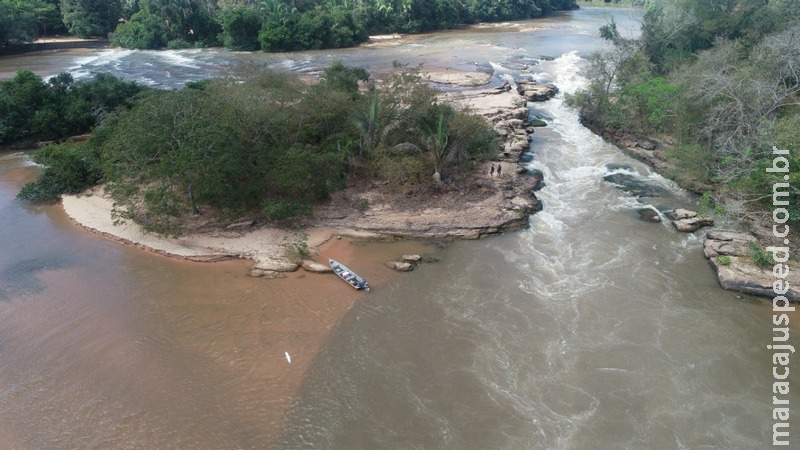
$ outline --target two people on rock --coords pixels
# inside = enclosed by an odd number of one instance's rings
[[[497,173],[498,177],[502,176],[502,164],[498,163],[497,166]],[[490,176],[494,176],[495,171],[495,167],[494,162],[491,166],[490,171]]]

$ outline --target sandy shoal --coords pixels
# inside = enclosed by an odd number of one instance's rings
[[[114,204],[110,198],[96,191],[92,193],[62,196],[62,205],[65,212],[74,222],[91,231],[117,241],[163,255],[196,261],[214,261],[235,258],[249,259],[254,261],[256,267],[268,270],[288,271],[287,267],[292,265],[285,257],[287,245],[298,241],[299,235],[292,231],[274,228],[262,227],[246,232],[227,232],[223,230],[210,233],[185,235],[178,238],[165,238],[153,233],[145,233],[140,226],[134,223],[115,223],[111,214]],[[307,243],[310,248],[318,248],[332,237],[336,233],[356,237],[363,237],[355,230],[341,230],[330,228],[307,228],[302,231],[308,236]],[[369,237],[369,233],[362,236]]]

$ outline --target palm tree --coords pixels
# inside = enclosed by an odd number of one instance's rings
[[[387,131],[387,126],[394,114],[390,112],[387,116],[383,117],[380,95],[377,91],[373,91],[369,96],[367,105],[365,109],[357,113],[353,118],[353,122],[360,133],[360,138],[359,147],[361,155],[369,157],[375,148],[380,145]]]

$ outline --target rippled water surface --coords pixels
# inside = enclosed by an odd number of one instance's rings
[[[339,241],[327,250],[350,260],[375,289],[364,297],[332,277],[293,274],[289,279],[269,281],[247,277],[244,261],[207,265],[169,260],[93,236],[70,224],[57,206],[30,206],[13,199],[20,185],[36,175],[23,153],[0,153],[0,424],[2,448],[179,448],[410,449],[767,448],[771,443],[771,314],[766,302],[720,289],[701,252],[702,234],[678,234],[670,225],[640,222],[635,210],[649,204],[656,207],[697,206],[692,197],[579,125],[575,112],[564,107],[561,96],[530,108],[550,124],[535,134],[533,167],[544,171],[547,185],[539,194],[546,208],[531,218],[530,229],[485,240],[454,243],[441,252],[413,243],[362,244]],[[337,59],[382,71],[395,60],[430,67],[490,70],[516,76],[519,63],[531,64],[534,78],[556,82],[563,92],[573,92],[586,82],[578,75],[584,56],[602,46],[596,30],[613,15],[623,29],[636,29],[625,9],[588,9],[548,19],[420,36],[393,46],[274,55],[208,50],[153,52],[109,50],[41,54],[36,61],[37,73],[109,71],[158,87],[177,87],[248,62],[302,72],[316,70]],[[662,197],[641,202],[603,180],[611,162],[628,165],[621,171],[660,189]],[[430,252],[442,260],[400,277],[382,266],[382,261],[407,252]],[[4,72],[31,61],[30,55],[5,60]],[[800,399],[794,390],[790,397],[794,414]]]

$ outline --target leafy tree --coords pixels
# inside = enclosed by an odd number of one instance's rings
[[[116,45],[132,48],[180,48],[195,45],[214,45],[217,41],[217,37],[222,30],[220,25],[215,18],[216,10],[210,3],[196,0],[139,0],[138,9],[131,17],[129,21],[122,21],[111,36],[111,41]]]
[[[30,137],[35,131],[30,129],[30,125],[37,111],[42,105],[46,96],[47,86],[41,78],[29,71],[19,71],[12,80],[0,82],[0,142],[7,143]]]
[[[112,44],[128,48],[141,49],[152,49],[165,47],[168,41],[168,31],[160,19],[141,11],[134,14],[129,22],[121,23],[110,36],[110,40]]]
[[[70,32],[82,38],[88,38],[100,36],[104,37],[114,30],[118,23],[122,9],[120,0],[61,0],[61,11],[64,23]]]
[[[261,18],[254,10],[245,8],[236,8],[225,11],[222,24],[223,34],[222,41],[226,48],[251,51],[260,49],[260,45],[258,39],[258,34],[261,27]]]

